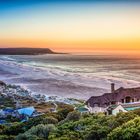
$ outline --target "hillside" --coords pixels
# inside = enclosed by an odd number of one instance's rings
[[[37,95],[32,97],[29,91],[19,86],[13,85],[6,85],[4,82],[0,81],[0,136],[0,140],[140,140],[140,109],[135,110],[126,112],[121,112],[116,115],[106,115],[103,113],[95,113],[91,114],[87,112],[88,113],[81,113],[80,111],[73,109],[77,106],[81,106],[81,104],[73,105],[57,102],[49,101],[45,102],[43,95]],[[26,114],[31,111],[31,107],[35,107],[35,111],[30,115]],[[24,112],[20,113],[19,110],[24,109]]]
[[[51,50],[52,49],[46,48],[0,48],[0,55],[32,55],[47,54],[57,54]]]

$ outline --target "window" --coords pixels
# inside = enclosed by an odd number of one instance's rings
[[[112,105],[116,104],[116,101],[112,101],[111,103]]]
[[[125,99],[126,104],[127,103],[130,103],[131,101],[131,97],[127,96]]]
[[[121,102],[124,103],[124,99],[121,99]]]

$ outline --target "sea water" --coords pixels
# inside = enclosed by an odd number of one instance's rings
[[[34,93],[39,93],[47,95],[57,95],[57,96],[74,98],[83,99],[87,99],[91,96],[101,95],[102,94],[110,91],[110,84],[115,82],[116,89],[120,87],[136,87],[140,86],[140,58],[128,57],[121,56],[101,55],[84,55],[62,54],[50,54],[46,55],[35,55],[29,56],[25,55],[21,56],[6,56],[0,55],[0,79],[10,84],[15,84],[24,86],[30,90]]]

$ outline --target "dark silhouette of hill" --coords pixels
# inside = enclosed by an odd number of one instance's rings
[[[51,49],[47,48],[0,48],[0,55],[34,55],[49,54],[59,54],[57,53],[52,51]]]

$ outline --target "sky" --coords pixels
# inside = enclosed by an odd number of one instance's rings
[[[49,48],[55,51],[64,52],[90,52],[113,53],[140,53],[140,2],[137,0],[0,0],[0,47],[44,47]]]

